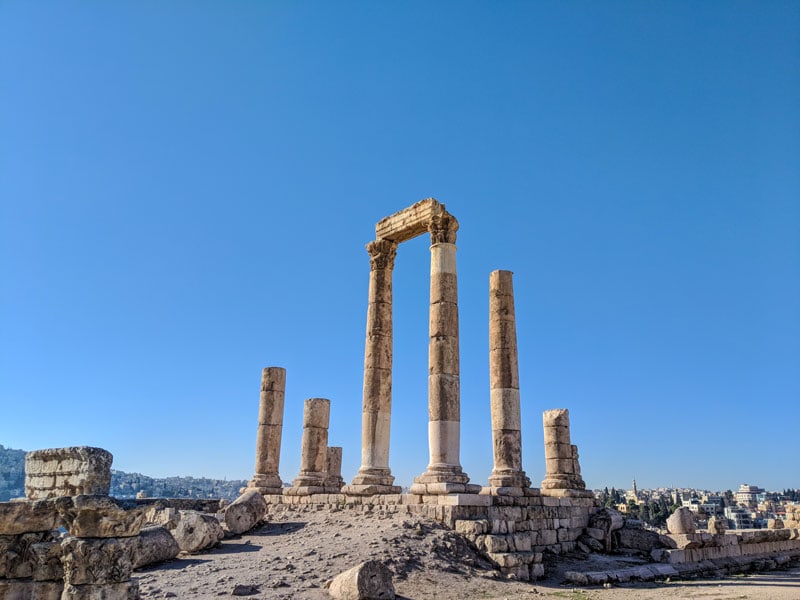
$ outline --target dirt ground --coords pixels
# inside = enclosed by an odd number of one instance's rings
[[[800,568],[755,575],[717,579],[622,585],[605,588],[578,589],[562,583],[561,573],[567,570],[589,571],[631,565],[626,560],[597,556],[585,561],[575,557],[562,559],[548,570],[548,579],[527,583],[504,579],[459,536],[435,522],[407,515],[383,513],[376,510],[369,517],[353,511],[284,513],[246,535],[227,540],[209,553],[183,557],[137,572],[142,599],[171,598],[201,600],[231,596],[236,586],[253,586],[248,598],[264,600],[317,600],[330,599],[323,585],[334,576],[365,560],[379,559],[391,569],[398,599],[411,600],[451,600],[521,598],[561,598],[575,600],[694,599],[715,600],[800,600]]]

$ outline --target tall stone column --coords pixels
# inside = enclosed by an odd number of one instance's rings
[[[462,470],[460,463],[460,382],[458,309],[455,241],[459,223],[451,214],[445,213],[432,216],[429,225],[431,249],[429,341],[429,376],[428,381],[430,462],[425,472],[415,479],[411,489],[411,493],[436,494],[456,492],[478,492],[481,486],[467,485],[469,478]]]
[[[262,372],[256,451],[255,474],[253,479],[248,482],[247,488],[256,489],[263,494],[282,494],[282,484],[279,474],[279,467],[283,421],[286,371],[280,367],[265,367]]]
[[[530,485],[530,481],[522,469],[520,400],[517,345],[512,271],[496,270],[490,274],[489,316],[490,370],[490,394],[494,466],[489,482],[492,493],[502,495],[522,495]]]
[[[546,470],[546,475],[541,485],[542,493],[549,494],[559,490],[570,490],[581,491],[585,490],[585,484],[581,477],[577,458],[578,456],[577,447],[571,444],[569,413],[568,409],[551,409],[543,412]]]
[[[288,495],[307,495],[326,492],[324,485],[326,478],[327,449],[330,405],[330,400],[319,398],[306,399],[304,406],[300,472],[297,478],[292,482],[292,486],[284,492]]]
[[[393,485],[394,480],[389,467],[389,454],[392,388],[393,331],[392,316],[392,272],[398,243],[384,239],[378,239],[366,245],[371,264],[365,350],[362,425],[362,464],[351,485],[345,487],[345,493],[356,494],[399,493],[402,488]]]

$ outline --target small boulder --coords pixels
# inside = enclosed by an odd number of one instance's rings
[[[394,600],[395,594],[391,572],[384,564],[378,561],[373,560],[362,563],[338,575],[330,582],[329,593],[334,600]]]
[[[669,516],[666,522],[667,529],[669,533],[678,534],[692,534],[696,532],[696,529],[692,512],[686,507],[680,507],[673,514]]]
[[[188,510],[186,511],[179,511],[180,519],[171,532],[181,551],[193,554],[209,549],[217,545],[224,537],[224,530],[215,516],[194,511]]]
[[[224,520],[225,526],[232,534],[241,534],[247,532],[261,522],[267,512],[267,505],[261,493],[256,490],[249,490],[244,493],[228,506],[224,509]]]

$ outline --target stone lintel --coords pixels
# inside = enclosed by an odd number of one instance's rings
[[[429,198],[420,201],[409,207],[379,220],[375,227],[377,239],[386,239],[398,243],[412,239],[428,231],[428,225],[433,217],[447,214],[444,204],[440,203],[433,198]]]

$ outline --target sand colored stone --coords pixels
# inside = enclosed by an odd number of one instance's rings
[[[541,485],[542,493],[552,494],[560,490],[585,493],[585,484],[581,476],[577,447],[571,443],[569,420],[569,411],[565,409],[554,409],[543,412],[543,418],[545,453],[546,475]]]
[[[290,487],[283,492],[290,495],[306,495],[326,492],[325,486],[326,476],[328,430],[330,410],[330,400],[321,398],[312,398],[305,401],[304,406],[300,472]]]
[[[371,264],[365,355],[362,424],[362,464],[352,483],[344,488],[345,493],[352,495],[393,494],[399,493],[389,466],[389,444],[391,423],[393,340],[392,319],[392,272],[398,244],[428,232],[431,240],[429,340],[428,431],[430,460],[427,470],[415,480],[411,490],[422,495],[458,492],[477,492],[480,486],[470,486],[460,464],[460,382],[458,309],[455,246],[458,221],[446,211],[445,206],[430,198],[383,219],[376,224],[376,240],[367,245]]]
[[[253,479],[248,483],[247,488],[257,490],[263,494],[282,494],[282,483],[279,473],[280,454],[283,422],[286,374],[285,368],[277,367],[265,367],[262,372],[256,452],[255,471]]]
[[[489,290],[490,395],[494,468],[489,478],[490,489],[494,494],[521,495],[530,487],[530,482],[522,468],[521,416],[516,333],[512,272],[497,270],[490,273]]]
[[[112,454],[104,449],[85,446],[37,450],[27,453],[25,461],[25,495],[30,500],[36,500],[85,494],[94,495],[108,495],[110,489]]]

